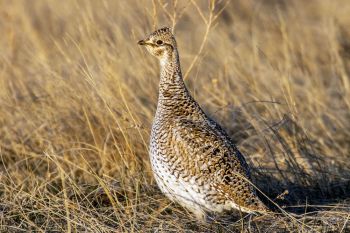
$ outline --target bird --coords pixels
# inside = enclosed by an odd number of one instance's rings
[[[160,67],[159,93],[157,107],[151,130],[149,152],[152,170],[157,184],[160,189],[170,200],[179,204],[193,214],[198,220],[205,221],[211,220],[211,216],[252,214],[250,213],[263,214],[269,212],[269,208],[257,197],[257,190],[252,182],[249,167],[244,157],[232,140],[219,124],[207,116],[188,90],[184,82],[181,70],[178,50],[176,40],[171,28],[163,27],[148,35],[145,39],[138,41],[138,44],[145,47],[149,53],[159,59]]]

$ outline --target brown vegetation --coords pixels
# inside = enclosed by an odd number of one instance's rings
[[[1,0],[0,8],[0,232],[54,231],[125,232],[189,232],[244,231],[345,232],[350,229],[350,32],[350,5],[348,0],[331,1],[274,0],[210,1],[169,1],[153,0],[113,1],[53,0],[49,1]],[[264,201],[281,214],[279,218],[271,216],[249,217],[227,225],[198,223],[187,211],[168,201],[159,191],[152,176],[148,155],[148,142],[151,122],[155,110],[159,70],[157,62],[135,43],[158,26],[174,26],[179,48],[183,70],[190,90],[204,109],[224,126],[243,152],[253,169],[254,182],[266,196]]]

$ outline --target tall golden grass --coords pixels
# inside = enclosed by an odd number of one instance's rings
[[[47,1],[1,0],[0,8],[0,232],[55,232],[165,232],[284,231],[300,232],[327,231],[345,232],[350,229],[350,33],[350,4],[348,0],[302,1],[254,0],[228,1],[187,1],[137,0],[123,1],[53,0]],[[238,220],[227,225],[199,223],[185,210],[167,200],[159,191],[153,179],[148,156],[148,144],[150,128],[156,105],[159,70],[157,61],[135,43],[160,26],[173,26],[177,38],[183,71],[190,91],[209,115],[221,123],[238,145],[252,167],[254,182],[263,193],[261,198],[279,213],[278,219],[272,216],[250,217]]]

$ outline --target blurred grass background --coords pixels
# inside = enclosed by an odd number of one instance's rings
[[[350,3],[346,0],[283,1],[279,0],[185,1],[138,0],[124,1],[52,0],[48,1],[0,0],[0,232],[55,231],[68,232],[190,232],[245,231],[346,232],[350,215],[350,40]],[[148,155],[148,143],[151,123],[156,107],[159,70],[157,61],[135,43],[158,27],[172,26],[177,39],[183,71],[190,91],[209,115],[220,122],[238,145],[252,168],[254,183],[273,201],[288,212],[299,214],[297,218],[285,213],[278,221],[271,216],[255,219],[243,219],[226,226],[199,223],[185,210],[169,201],[159,192],[152,175]]]

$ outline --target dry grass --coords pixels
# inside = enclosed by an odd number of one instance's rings
[[[0,5],[0,196],[0,232],[55,231],[70,232],[82,231],[95,232],[208,232],[241,231],[346,232],[350,230],[350,66],[350,5],[348,0],[290,1],[267,0],[217,1],[211,5],[204,1],[113,1],[53,0],[19,1],[1,0]],[[188,74],[186,81],[192,93],[210,115],[222,123],[239,146],[253,169],[254,183],[275,203],[285,210],[280,216],[247,217],[227,225],[199,223],[182,208],[169,202],[159,191],[152,176],[148,156],[148,137],[157,99],[158,62],[135,44],[155,27],[166,25],[175,26],[184,74]]]

